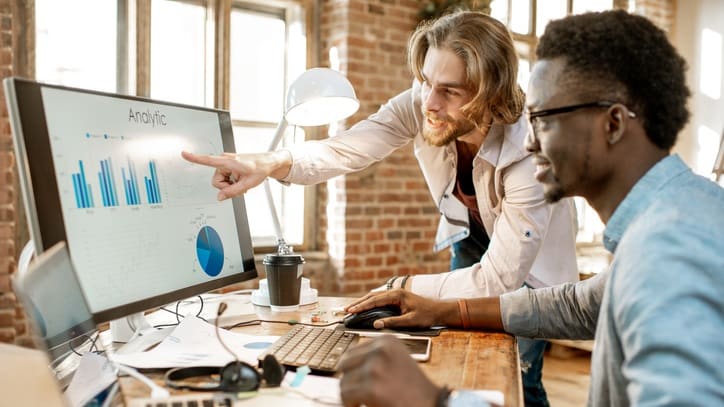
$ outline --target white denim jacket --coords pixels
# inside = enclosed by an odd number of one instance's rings
[[[410,288],[414,293],[433,298],[467,298],[497,295],[517,289],[525,282],[535,288],[578,280],[575,252],[575,209],[571,198],[552,205],[545,204],[542,186],[534,178],[535,167],[531,155],[523,147],[528,128],[524,116],[511,125],[493,125],[473,163],[473,179],[481,218],[490,237],[489,248],[478,264],[464,269],[433,275],[415,275]],[[453,195],[456,175],[457,154],[454,143],[443,147],[430,146],[420,135],[424,118],[421,107],[420,88],[417,81],[412,88],[394,97],[377,112],[341,134],[325,140],[307,142],[289,148],[293,161],[290,173],[281,181],[302,184],[316,184],[338,175],[361,170],[383,159],[412,140],[415,153],[434,201],[441,213],[434,249],[440,250],[469,235],[468,209]]]

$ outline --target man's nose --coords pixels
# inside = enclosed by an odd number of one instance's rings
[[[440,99],[435,90],[431,88],[431,90],[427,92],[427,95],[423,95],[424,99],[423,100],[423,106],[424,110],[429,111],[435,112],[440,111],[442,107]]]
[[[525,147],[528,152],[532,152],[534,153],[540,151],[540,146],[537,138],[535,132],[529,123],[527,134],[525,140]]]

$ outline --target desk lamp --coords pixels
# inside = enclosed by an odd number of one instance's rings
[[[285,113],[278,125],[268,151],[275,151],[286,129],[289,124],[300,126],[317,126],[327,124],[347,118],[358,110],[359,104],[351,84],[340,72],[327,68],[313,68],[306,71],[295,80],[289,88],[285,106]],[[265,190],[272,217],[276,235],[279,254],[287,254],[292,252],[291,248],[285,243],[270,188],[268,178],[265,183]]]
[[[276,129],[275,134],[267,151],[275,151],[288,125],[309,126],[317,126],[327,124],[347,118],[358,110],[359,104],[351,83],[340,72],[327,68],[312,68],[301,74],[289,87],[285,105],[285,112]],[[268,179],[264,183],[265,191],[277,240],[277,253],[265,256],[264,263],[271,262],[277,262],[299,264],[303,263],[301,256],[294,254],[293,249],[287,245],[284,239]],[[252,293],[252,302],[261,305],[268,305],[268,282],[264,279],[260,281],[259,288]],[[309,289],[309,282],[302,280],[302,292],[312,291],[312,298],[316,299],[316,290]],[[304,301],[304,295],[300,295],[300,304],[316,301]]]

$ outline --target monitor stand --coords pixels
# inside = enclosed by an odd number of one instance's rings
[[[154,328],[149,322],[143,312],[127,316],[127,317],[114,320],[110,322],[111,337],[114,342],[126,343],[121,348],[117,350],[117,353],[131,353],[144,351],[165,339],[175,327]]]

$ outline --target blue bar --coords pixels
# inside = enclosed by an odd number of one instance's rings
[[[83,208],[87,208],[89,200],[88,199],[88,192],[86,187],[87,183],[85,175],[84,166],[82,160],[79,160],[80,176],[81,197],[82,197]]]
[[[156,167],[156,163],[153,159],[150,163],[151,175],[152,183],[155,196],[155,202],[157,203],[161,203],[160,190]]]
[[[106,184],[107,190],[107,194],[109,206],[117,206],[117,202],[116,195],[114,189],[114,183],[111,174],[111,168],[109,159],[105,159],[107,160],[103,160],[104,177]]]
[[[154,183],[152,161],[149,161],[148,167],[150,176],[148,177],[147,177],[149,185],[150,194],[153,201],[153,203],[157,203],[157,199],[156,192],[154,188]]]
[[[87,191],[89,207],[94,207],[94,203],[91,186],[90,184],[86,184],[86,191]]]
[[[128,188],[128,184],[125,173],[125,169],[121,167],[122,173],[122,178],[126,203],[128,205],[130,205],[129,195]]]
[[[112,192],[111,192],[109,179],[108,172],[107,160],[103,160],[101,163],[102,172],[103,176],[103,180],[106,192],[107,206],[112,206]]]
[[[79,174],[72,174],[73,188],[74,188],[76,203],[78,208],[82,208],[82,202],[81,198],[80,189]]]
[[[151,182],[148,177],[144,177],[144,181],[147,195],[148,203],[151,204],[155,203],[154,200]]]
[[[135,167],[133,163],[130,159],[128,160],[129,166],[129,174],[131,182],[131,193],[133,201],[136,205],[140,204],[140,200],[138,186],[135,171]]]
[[[106,207],[108,206],[107,192],[104,184],[105,184],[103,177],[102,169],[101,167],[101,172],[98,173],[99,185],[100,183],[101,189],[101,194],[103,206]]]
[[[119,206],[117,191],[111,158],[109,157],[106,164],[109,183],[111,194],[111,199],[113,206]]]

